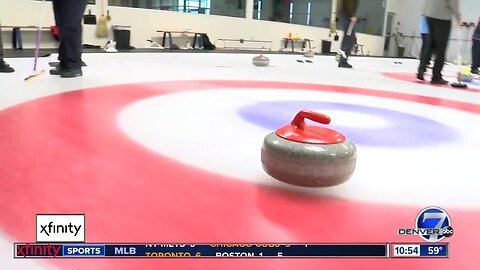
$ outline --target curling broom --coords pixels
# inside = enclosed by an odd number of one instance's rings
[[[353,35],[352,34],[355,23],[353,23],[352,20],[349,24],[349,26],[346,34],[349,36]]]
[[[43,19],[43,8],[45,4],[45,0],[43,0],[40,9],[39,23],[37,32],[36,37],[35,57],[34,62],[33,74],[32,74],[24,79],[24,81],[28,81],[41,75],[46,72],[44,71],[46,70],[37,71],[37,67],[39,55],[41,36],[42,27]]]

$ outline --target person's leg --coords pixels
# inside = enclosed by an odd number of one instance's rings
[[[430,38],[435,38],[435,44],[436,48],[435,53],[436,57],[434,66],[433,68],[432,83],[437,83],[444,84],[449,83],[443,79],[442,75],[442,71],[444,66],[446,50],[447,48],[450,35],[451,27],[451,21],[442,20],[436,19],[432,19],[433,31]]]
[[[61,15],[60,9],[62,1],[63,0],[52,0],[53,9],[54,13],[55,23],[59,30],[61,26],[61,18],[60,13]],[[59,32],[59,43],[58,54],[59,52],[58,60],[61,61],[61,57],[63,49],[62,43],[60,37],[60,30]]]
[[[3,44],[1,29],[1,23],[0,26],[0,63],[3,62],[4,58],[3,60],[4,55]]]
[[[4,62],[3,42],[2,38],[1,27],[0,28],[0,72],[3,73],[9,73],[14,72],[14,69]]]
[[[61,60],[60,68],[62,71],[60,72],[63,77],[71,77],[80,76],[82,64],[81,58],[82,48],[82,24],[83,14],[87,4],[87,0],[63,0],[59,12],[60,17],[59,17],[61,24],[59,28],[60,38],[60,42],[62,43]]]
[[[472,51],[472,64],[471,69],[472,73],[477,74],[479,74],[479,70],[478,69],[480,66],[480,40],[473,40]]]
[[[348,52],[347,56],[350,56],[352,51],[354,47],[357,43],[357,38],[356,34],[355,25],[353,25],[352,30],[350,37],[349,42],[346,46],[346,48]]]
[[[431,43],[430,39],[430,35],[428,34],[426,38],[427,38],[426,55],[427,63],[427,67],[429,67],[431,63],[430,63],[432,59],[432,50],[430,45]]]
[[[436,21],[437,20],[432,18],[428,17],[426,17],[429,31],[428,38],[423,40],[428,45],[426,45],[428,49],[429,50],[425,49],[425,54],[421,54],[421,60],[418,68],[417,79],[424,80],[424,73],[430,61],[431,61],[432,55],[437,55],[437,51],[438,49],[437,44],[437,40],[436,31],[438,31]]]
[[[3,58],[4,54],[3,49],[3,43],[1,29],[1,23],[0,26],[0,62],[3,62]]]
[[[420,56],[420,64],[418,70],[418,75],[417,77],[422,80],[423,80],[423,75],[426,71],[428,65],[429,65],[431,58],[432,54],[430,44],[430,35],[428,34],[422,34],[422,46]]]
[[[340,17],[341,24],[344,32],[340,48],[343,53],[342,52],[341,58],[339,62],[339,67],[345,67],[352,68],[350,67],[352,66],[347,63],[348,58],[351,54],[352,49],[355,44],[356,34],[354,28],[349,36],[348,33],[351,21],[349,17],[343,13]],[[344,53],[345,55],[342,54]]]

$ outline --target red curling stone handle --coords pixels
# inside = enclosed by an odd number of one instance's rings
[[[310,110],[301,110],[289,124],[277,130],[276,135],[282,138],[296,142],[316,144],[337,144],[346,141],[346,137],[337,131],[321,126],[310,126],[305,123],[305,118],[321,124],[329,124],[331,121],[330,117]]]
[[[307,126],[305,122],[305,118],[321,124],[328,124],[332,121],[331,120],[329,116],[312,111],[308,110],[303,110],[298,113],[297,114],[290,124],[295,126],[300,129],[305,129],[306,125]]]

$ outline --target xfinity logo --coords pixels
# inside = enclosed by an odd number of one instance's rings
[[[73,242],[85,242],[85,215],[81,214],[37,214],[36,237],[36,242],[60,242],[64,243]]]
[[[48,225],[41,225],[40,224],[41,228],[40,234],[44,233],[48,236],[55,233],[60,233],[64,234],[67,233],[74,234],[74,236],[77,236],[79,232],[82,227],[82,225],[72,225],[71,221],[68,225],[54,225],[52,220]]]

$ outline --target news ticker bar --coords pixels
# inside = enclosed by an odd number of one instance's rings
[[[246,244],[140,244],[102,243],[62,244],[14,243],[14,258],[123,258],[188,258],[214,258],[228,257],[239,258],[315,258],[363,258],[448,258],[449,252],[449,244],[429,244],[391,243],[369,244],[275,244],[268,243]]]

